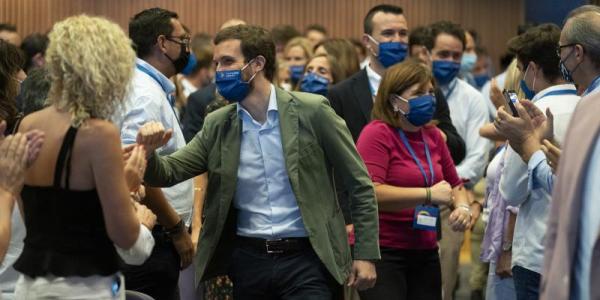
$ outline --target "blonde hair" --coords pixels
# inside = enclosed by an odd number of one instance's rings
[[[526,99],[524,93],[520,87],[520,81],[523,77],[522,73],[517,67],[517,59],[515,58],[507,68],[506,71],[506,75],[504,84],[503,88],[507,90],[514,90],[517,94],[519,99]]]
[[[297,46],[303,49],[305,57],[308,60],[313,54],[312,46],[308,39],[303,37],[296,37],[292,39],[291,39],[286,45],[284,49],[284,53],[286,53],[292,48]]]
[[[103,18],[84,15],[78,15],[66,19],[55,24],[49,35],[49,45],[45,55],[52,82],[48,98],[48,103],[54,105],[60,110],[68,111],[71,115],[73,126],[78,127],[88,118],[110,119],[115,111],[122,104],[134,71],[135,59],[135,53],[130,40],[118,25]]]

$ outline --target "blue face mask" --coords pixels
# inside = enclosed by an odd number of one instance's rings
[[[476,84],[478,89],[480,89],[490,80],[490,76],[487,74],[483,74],[479,75],[474,75],[474,79],[475,83]]]
[[[391,96],[401,101],[407,102],[409,106],[409,113],[404,112],[398,107],[394,106],[393,101],[394,110],[403,114],[411,124],[417,127],[423,126],[432,120],[435,111],[436,105],[436,100],[434,95],[427,94],[408,100],[396,95]]]
[[[313,72],[307,72],[303,78],[300,84],[300,91],[311,93],[319,94],[325,96],[327,95],[328,88],[329,84],[329,80]]]
[[[297,84],[300,80],[302,77],[304,73],[304,67],[303,65],[300,65],[296,66],[290,66],[289,69],[290,75],[290,79],[293,85]]]
[[[407,44],[399,42],[379,42],[369,35],[370,39],[377,44],[378,44],[379,50],[377,58],[382,65],[387,68],[393,65],[402,61],[406,58],[408,48]]]
[[[197,63],[197,59],[194,53],[192,51],[189,56],[189,59],[186,65],[182,71],[180,73],[186,76],[191,75],[194,70],[196,67]]]
[[[215,81],[218,91],[223,97],[229,101],[236,102],[240,102],[245,99],[249,92],[250,88],[250,83],[256,74],[256,72],[246,83],[242,78],[242,72],[251,62],[251,61],[239,70],[230,70],[218,71],[216,72]]]
[[[529,68],[528,66],[522,78],[520,81],[520,87],[524,94],[526,98],[530,100],[533,99],[536,93],[534,90],[528,88],[528,87],[525,81],[525,78],[527,74]],[[535,75],[534,73],[534,77],[532,89],[533,88],[535,88]]]
[[[473,69],[476,63],[477,59],[477,55],[473,53],[466,53],[462,55],[460,70],[462,72],[471,72]]]
[[[460,70],[460,63],[452,61],[440,60],[433,60],[432,65],[433,73],[435,78],[440,85],[445,85],[449,83],[456,77]]]

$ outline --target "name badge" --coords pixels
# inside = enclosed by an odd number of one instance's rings
[[[415,208],[415,213],[413,223],[413,228],[415,229],[433,231],[437,230],[436,226],[439,215],[439,208],[432,206],[426,206],[420,205]]]

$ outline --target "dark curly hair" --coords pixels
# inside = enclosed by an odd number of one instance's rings
[[[7,123],[7,130],[13,127],[16,120],[17,111],[16,104],[16,98],[18,91],[18,83],[15,77],[24,64],[24,57],[20,50],[15,46],[5,41],[0,40],[0,120],[5,120]]]

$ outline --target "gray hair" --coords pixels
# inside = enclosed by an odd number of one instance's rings
[[[569,13],[565,19],[565,21],[571,18],[587,12],[595,12],[600,13],[600,6],[590,4],[588,5],[584,5],[576,8],[569,12]]]
[[[565,25],[563,29],[563,33],[568,43],[579,44],[584,48],[586,54],[595,66],[595,67],[600,68],[600,10],[589,10],[581,12],[568,19],[569,26]]]

